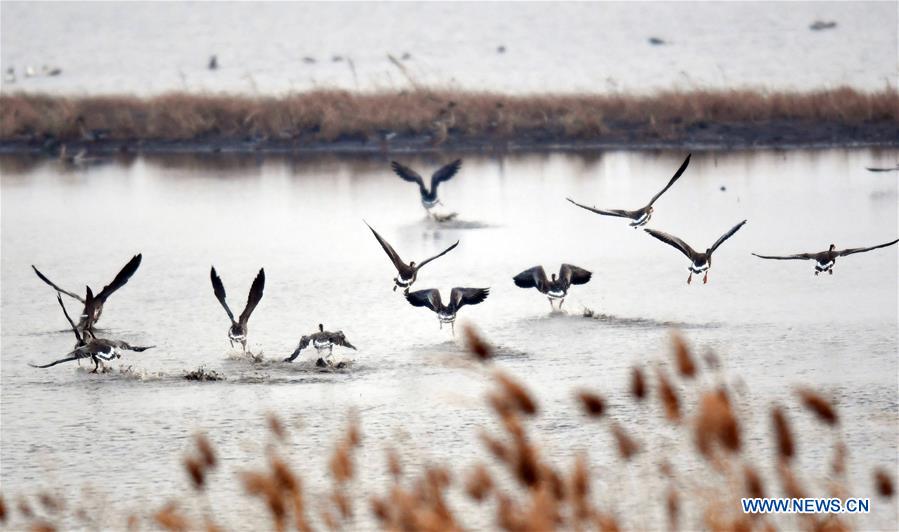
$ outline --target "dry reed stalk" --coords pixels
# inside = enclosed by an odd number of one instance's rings
[[[666,416],[668,420],[674,423],[679,423],[681,419],[680,402],[672,384],[662,370],[658,369],[657,372],[659,395]]]
[[[390,448],[386,450],[388,471],[395,482],[399,482],[402,476],[402,467],[399,455],[394,448]]]
[[[789,462],[795,454],[795,445],[791,430],[781,407],[777,406],[771,409],[772,422],[774,426],[778,456],[782,462]]]
[[[585,391],[581,391],[577,393],[577,395],[587,415],[591,417],[598,418],[602,416],[605,410],[605,402],[603,398],[597,394]]]
[[[520,382],[501,372],[496,372],[494,376],[496,380],[500,385],[505,395],[511,402],[521,413],[532,416],[536,414],[538,410],[536,403],[530,394]]]
[[[672,487],[669,487],[666,497],[666,511],[670,530],[677,530],[678,526],[680,511],[680,498],[676,489]]]
[[[269,432],[275,436],[277,440],[282,442],[285,441],[287,434],[283,423],[277,415],[273,413],[269,413],[266,417]]]
[[[671,341],[673,350],[675,357],[676,366],[681,376],[687,378],[693,378],[697,372],[697,368],[685,339],[679,332],[673,331],[671,335]]]
[[[198,433],[195,438],[197,449],[204,465],[208,468],[215,468],[217,464],[216,454],[211,443],[205,435],[201,433]]]
[[[724,394],[720,391],[707,392],[702,395],[699,405],[699,411],[695,425],[695,441],[700,452],[706,459],[711,459],[713,445],[717,443],[727,451],[736,452],[740,451],[741,442],[739,425],[734,415],[729,402]]]
[[[37,523],[32,523],[28,530],[31,532],[56,532],[57,529],[52,524],[45,522],[35,522]]]
[[[630,460],[636,453],[640,451],[640,447],[638,443],[625,432],[617,423],[613,423],[611,429],[616,442],[619,455],[626,460]]]
[[[27,519],[32,519],[34,516],[34,512],[29,504],[25,498],[20,496],[18,500],[17,508],[20,514]]]
[[[874,472],[875,487],[878,494],[883,497],[888,498],[892,498],[894,491],[893,481],[887,471],[881,468],[877,468]]]
[[[748,498],[765,498],[765,493],[761,479],[756,470],[750,466],[747,465],[743,467],[745,491]]]
[[[646,397],[647,389],[642,370],[638,367],[633,367],[631,375],[631,394],[637,401],[641,401]]]
[[[190,529],[191,525],[187,518],[179,511],[174,503],[168,503],[153,516],[153,520],[157,525],[166,530],[172,532],[182,532]]]
[[[349,446],[346,442],[342,442],[336,446],[333,454],[329,462],[329,466],[331,474],[338,483],[344,483],[349,481],[353,477],[354,469]]]
[[[846,462],[848,451],[846,444],[842,441],[840,441],[835,444],[834,453],[834,457],[831,466],[832,471],[835,475],[840,476],[844,475],[846,470]]]
[[[38,500],[44,508],[46,510],[50,513],[57,513],[64,509],[64,504],[63,500],[47,492],[38,493]]]
[[[810,410],[822,421],[830,425],[835,425],[838,421],[838,417],[835,409],[829,400],[825,399],[823,396],[812,390],[807,388],[802,388],[797,391],[804,406]]]
[[[466,341],[466,346],[469,352],[478,360],[484,362],[493,358],[493,348],[482,336],[473,325],[466,323],[463,330]]]
[[[488,497],[493,488],[493,480],[484,464],[478,464],[469,474],[465,483],[465,490],[468,495],[477,502],[481,502]]]

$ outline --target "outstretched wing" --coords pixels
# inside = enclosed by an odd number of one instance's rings
[[[226,297],[225,288],[213,265],[210,274],[211,280],[215,296],[223,307],[233,323],[234,321],[233,313],[226,302]]]
[[[29,366],[42,369],[47,368],[54,366],[58,364],[76,360],[88,357],[89,355],[77,350],[72,352],[66,357],[44,365],[37,365],[29,363]]]
[[[61,288],[51,281],[44,275],[33,265],[32,266],[33,270],[40,279],[51,287],[58,292],[64,294],[77,300],[83,303],[85,302],[84,298],[72,292],[67,291]]]
[[[77,327],[73,321],[68,314],[60,295],[57,293],[57,299],[61,308],[75,335],[79,346],[84,344],[83,338]]]
[[[118,340],[107,340],[106,342],[111,345],[119,349],[128,350],[138,352],[142,352],[153,348],[157,346],[133,346],[124,341]]]
[[[118,289],[125,285],[133,274],[137,271],[142,259],[142,254],[137,254],[124,266],[109,285],[104,286],[102,290],[96,295],[95,299],[101,303],[105,302],[108,297]]]
[[[604,210],[595,208],[580,204],[569,198],[566,198],[568,201],[577,206],[592,212],[602,215],[620,217],[631,218],[631,214],[629,211],[617,209],[612,209]]]
[[[332,334],[330,340],[333,344],[342,346],[356,350],[356,348],[351,343],[347,341],[345,335],[341,330],[337,332]]]
[[[284,359],[284,362],[292,362],[300,353],[304,349],[308,346],[312,338],[308,336],[303,336],[295,349],[292,354],[288,357]]]
[[[459,243],[458,239],[455,243],[440,253],[434,256],[427,259],[416,265],[416,269],[420,269],[426,264],[444,255],[455,248]]]
[[[679,179],[686,169],[690,162],[691,154],[688,155],[682,164],[668,183],[663,189],[654,196],[652,198],[647,206],[652,206],[655,201],[663,194]]]
[[[744,220],[732,228],[726,233],[719,238],[710,248],[713,253],[724,241],[725,241],[735,234],[748,220]]]
[[[369,225],[363,220],[372,232],[385,252],[393,263],[398,272],[403,273],[407,272],[407,270],[411,276],[411,272],[409,266],[403,262],[401,258],[391,245],[384,239]]]
[[[465,305],[473,305],[483,302],[489,294],[489,288],[464,288],[456,287],[451,290],[450,298],[451,304],[456,309],[458,309]]]
[[[579,285],[587,283],[593,274],[589,271],[569,264],[562,264],[560,270],[559,277],[568,285]]]
[[[263,291],[265,282],[265,276],[264,269],[260,269],[251,286],[246,306],[239,318],[239,324],[243,327],[245,327],[250,316],[261,299],[263,295]]]
[[[410,304],[417,307],[426,307],[435,312],[444,307],[443,306],[440,294],[437,289],[426,289],[407,293],[405,297]]]
[[[460,169],[462,162],[460,158],[448,164],[443,166],[434,173],[431,178],[431,192],[433,193],[437,188],[440,183],[450,180],[458,171]]]
[[[890,246],[899,242],[899,239],[886,243],[874,246],[862,248],[852,248],[839,251],[838,254],[840,256],[845,256],[857,253],[865,252],[876,249]]]
[[[398,176],[407,181],[417,183],[419,186],[420,190],[423,194],[427,193],[423,179],[419,174],[410,168],[396,161],[391,161],[391,167]]]
[[[652,236],[665,243],[677,249],[692,260],[692,257],[698,253],[681,239],[667,233],[647,228],[643,229]]]
[[[809,260],[815,258],[815,254],[808,253],[804,253],[784,256],[770,256],[753,253],[751,254],[755,256],[763,259],[782,260]]]
[[[513,280],[516,286],[523,288],[536,288],[541,291],[545,290],[547,279],[545,271],[542,266],[536,266],[524,271],[513,277]]]

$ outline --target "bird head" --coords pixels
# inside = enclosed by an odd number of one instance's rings
[[[557,274],[553,273],[551,276],[552,281],[555,282],[557,278]]]
[[[835,246],[834,244],[830,244],[829,249],[829,251],[833,251],[835,250]]]
[[[324,331],[323,326],[324,325],[320,323],[318,326],[319,330],[319,332],[323,332]]]
[[[410,261],[409,266],[413,268],[415,267],[416,262],[414,261]]]

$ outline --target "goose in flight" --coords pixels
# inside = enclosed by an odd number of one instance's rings
[[[396,174],[406,181],[413,182],[418,184],[422,204],[430,216],[430,209],[441,203],[437,195],[438,184],[450,180],[459,170],[462,163],[460,158],[438,169],[432,176],[430,184],[430,189],[427,188],[421,175],[410,168],[396,161],[391,161],[391,167]]]
[[[473,305],[483,302],[489,294],[489,288],[466,288],[456,287],[451,290],[448,304],[444,304],[437,289],[428,289],[406,293],[405,297],[410,304],[417,307],[425,307],[436,313],[441,327],[445,323],[450,323],[454,334],[454,323],[458,310],[465,305]]]
[[[710,269],[712,260],[712,253],[725,241],[735,234],[748,220],[745,220],[736,225],[723,235],[709,248],[702,252],[698,252],[691,247],[679,238],[661,231],[645,228],[644,231],[661,241],[679,250],[691,260],[691,265],[689,266],[690,274],[686,283],[690,284],[692,279],[692,275],[705,272],[703,279],[703,284],[707,283],[708,270]]]
[[[600,215],[619,217],[627,218],[633,220],[629,225],[635,229],[646,224],[650,219],[653,212],[653,204],[679,179],[686,169],[690,162],[691,154],[689,154],[665,187],[650,199],[649,203],[645,206],[635,210],[609,209],[599,209],[594,207],[590,207],[576,202],[570,198],[566,198],[568,201],[577,206]]]
[[[516,275],[513,279],[516,286],[523,288],[535,288],[548,297],[552,309],[555,310],[554,301],[559,299],[559,311],[561,308],[570,286],[585,284],[591,279],[592,273],[584,269],[568,264],[562,264],[558,276],[553,272],[551,280],[547,279],[543,266],[535,266]]]
[[[455,248],[459,244],[458,240],[453,244],[440,253],[425,260],[418,264],[414,261],[411,261],[407,264],[403,261],[391,245],[384,239],[369,225],[365,222],[378,241],[385,252],[393,263],[398,272],[398,276],[394,278],[394,285],[393,290],[395,291],[397,287],[402,287],[404,292],[408,292],[410,286],[416,281],[419,270],[428,263],[444,255]]]
[[[213,265],[210,274],[211,280],[214,291],[216,297],[223,307],[231,321],[231,326],[228,331],[229,342],[233,348],[235,341],[241,344],[243,352],[246,353],[247,334],[248,330],[247,324],[250,316],[262,298],[265,281],[265,277],[264,268],[259,271],[251,286],[246,305],[236,322],[234,316],[226,301],[226,293],[222,282]]]
[[[343,331],[325,331],[322,323],[318,327],[318,332],[308,335],[304,335],[293,352],[289,357],[284,359],[284,362],[292,362],[300,353],[304,349],[311,343],[319,355],[326,350],[329,352],[325,358],[320,357],[315,364],[318,366],[330,365],[329,359],[332,353],[334,346],[341,346],[356,350],[355,346],[348,342]]]
[[[93,328],[101,316],[106,300],[117,290],[126,284],[139,267],[142,259],[142,254],[139,253],[133,257],[119,272],[110,284],[106,285],[98,294],[94,295],[90,287],[86,286],[86,296],[82,297],[75,293],[62,289],[50,280],[33,265],[32,267],[37,276],[60,294],[64,294],[81,302],[84,306],[78,325],[78,329],[82,333],[86,331],[93,334]]]
[[[60,296],[58,292],[57,300],[76,338],[76,346],[66,357],[44,365],[28,364],[32,367],[42,369],[51,367],[61,363],[89,358],[94,362],[95,366],[91,373],[97,373],[101,360],[110,361],[116,358],[121,358],[121,352],[127,350],[141,352],[150,349],[156,346],[132,346],[125,341],[96,338],[90,330],[80,331],[68,314]]]
[[[859,248],[852,248],[841,250],[837,250],[835,245],[831,244],[828,250],[815,253],[805,253],[783,256],[771,256],[752,253],[754,255],[762,259],[785,260],[816,260],[814,275],[826,272],[832,276],[836,258],[869,251],[890,246],[899,242],[898,239],[886,243],[869,247]]]

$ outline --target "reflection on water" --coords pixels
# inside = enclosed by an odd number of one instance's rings
[[[446,225],[427,220],[415,188],[391,174],[387,155],[358,157],[224,155],[144,157],[71,169],[51,160],[2,157],[2,475],[4,493],[34,492],[48,482],[73,495],[88,481],[114,509],[153,503],[185,489],[179,454],[195,429],[208,430],[229,471],[239,470],[263,436],[265,412],[274,411],[304,424],[291,451],[314,495],[325,491],[326,452],[349,407],[360,410],[369,463],[401,431],[412,435],[406,443],[417,464],[449,458],[462,466],[479,454],[474,429],[493,423],[482,406],[484,380],[457,364],[464,355],[461,342],[428,311],[411,307],[393,287],[394,268],[362,221],[367,220],[406,257],[429,257],[459,238],[459,248],[423,269],[414,289],[490,286],[486,302],[461,309],[459,321],[473,321],[498,348],[497,365],[523,378],[541,400],[545,450],[557,459],[583,447],[600,470],[616,458],[580,422],[570,391],[583,386],[602,391],[619,420],[650,434],[662,428],[625,405],[630,367],[664,355],[670,327],[680,327],[695,346],[716,351],[725,370],[746,384],[748,409],[763,413],[774,400],[794,408],[785,398],[794,382],[811,383],[837,398],[850,448],[853,494],[866,497],[871,467],[897,468],[897,254],[895,248],[840,259],[833,276],[814,277],[811,264],[762,262],[749,252],[790,253],[873,244],[896,238],[896,178],[867,172],[866,165],[891,165],[899,155],[894,149],[695,154],[683,178],[659,200],[649,225],[697,242],[711,241],[738,219],[750,222],[716,253],[709,284],[687,286],[685,257],[620,220],[601,217],[569,205],[565,196],[601,206],[634,208],[645,203],[681,162],[685,154],[666,152],[468,156],[458,176],[441,186],[441,199],[459,218]],[[106,303],[101,334],[158,348],[142,353],[129,353],[106,374],[93,375],[71,363],[40,372],[26,365],[57,358],[73,344],[51,290],[32,274],[31,263],[71,290],[111,278],[129,256],[143,252],[142,268]],[[232,354],[226,335],[228,324],[208,281],[212,262],[240,302],[259,266],[266,267],[266,292],[250,323],[249,348],[264,360],[258,364]],[[553,271],[564,261],[593,271],[589,284],[572,287],[563,313],[550,314],[545,295],[513,286],[511,276],[538,263]],[[319,370],[312,349],[293,364],[279,363],[318,322],[344,331],[359,349],[340,356],[352,362],[345,370]],[[236,482],[219,482],[210,495],[226,509],[221,521],[254,524],[263,518],[229,503],[241,496]],[[830,458],[828,438],[802,438],[804,466],[813,469]],[[748,433],[750,458],[771,456],[764,420]],[[881,502],[863,524],[895,529],[896,503]],[[430,168],[452,159],[453,153],[403,157],[404,162]],[[219,382],[191,382],[184,375],[201,367],[225,377]],[[799,434],[815,430],[800,412],[789,412]],[[379,467],[364,468],[374,477],[360,486],[380,485]]]

